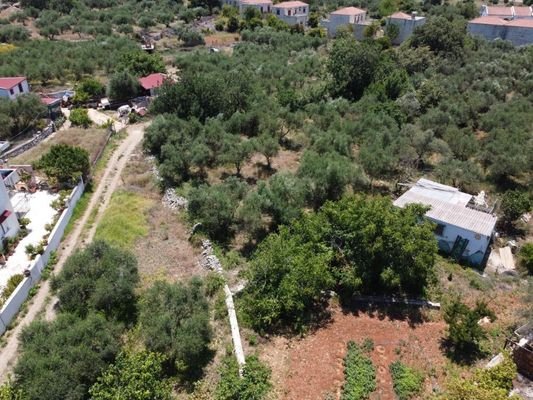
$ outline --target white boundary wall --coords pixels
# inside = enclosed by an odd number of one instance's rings
[[[0,336],[4,333],[11,322],[17,314],[21,306],[28,297],[30,290],[40,279],[42,272],[49,260],[51,253],[58,248],[66,227],[72,215],[74,209],[85,188],[84,182],[80,181],[80,183],[75,187],[67,201],[67,205],[50,234],[48,240],[48,244],[43,254],[38,256],[33,261],[29,268],[30,276],[23,279],[23,280],[7,300],[0,311]]]

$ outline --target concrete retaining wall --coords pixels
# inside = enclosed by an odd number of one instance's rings
[[[72,215],[73,211],[85,188],[85,184],[81,181],[74,189],[67,201],[67,205],[50,234],[48,240],[48,244],[43,254],[37,256],[29,267],[30,275],[23,280],[7,300],[0,311],[0,336],[6,331],[7,327],[12,321],[27,298],[31,289],[40,279],[41,275],[49,260],[52,252],[58,249],[66,227]]]

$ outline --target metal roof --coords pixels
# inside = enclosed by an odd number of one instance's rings
[[[472,196],[466,193],[461,192],[457,189],[449,186],[439,184],[425,179],[421,179],[411,188],[396,200],[394,202],[394,206],[403,207],[409,204],[420,204],[432,207],[425,214],[429,219],[451,225],[476,233],[486,236],[491,236],[493,232],[497,219],[493,214],[466,207]]]

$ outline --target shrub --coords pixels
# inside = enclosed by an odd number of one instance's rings
[[[516,220],[523,214],[531,210],[532,202],[528,193],[514,190],[505,192],[501,204],[501,209],[507,222],[512,222]]]
[[[224,287],[225,283],[225,281],[223,277],[219,274],[215,272],[210,272],[205,279],[205,291],[207,295],[207,296],[211,297],[215,294],[222,288]]]
[[[341,400],[358,400],[367,399],[376,388],[376,377],[375,368],[371,360],[363,351],[361,347],[351,340],[348,344],[348,349],[347,354],[344,360],[344,368],[345,382],[343,386]]]
[[[238,365],[234,356],[230,355],[224,359],[220,371],[221,377],[217,386],[215,399],[220,400],[260,400],[265,398],[272,386],[270,380],[271,372],[268,366],[264,365],[256,356],[249,356],[243,369],[243,375],[241,379],[239,375]]]
[[[31,222],[29,218],[25,217],[21,217],[19,220],[19,224],[21,228],[26,228],[30,223]]]
[[[33,164],[34,168],[43,171],[49,179],[56,181],[59,185],[73,185],[77,184],[80,178],[86,179],[90,171],[90,164],[88,152],[82,148],[74,146],[70,146],[65,144],[52,145],[48,152],[41,157],[38,161]]]
[[[399,361],[390,364],[389,369],[393,382],[394,390],[399,400],[408,400],[420,392],[424,381],[423,375],[418,371],[405,365]]]
[[[17,275],[12,275],[8,280],[5,286],[0,295],[0,307],[11,295],[22,281],[25,277],[21,274],[15,274]]]
[[[92,123],[91,119],[89,118],[87,109],[79,108],[77,108],[72,110],[70,114],[69,119],[74,126],[80,126],[84,128],[88,128]]]
[[[533,243],[527,243],[522,246],[522,247],[519,252],[519,258],[520,264],[529,274],[533,274]]]
[[[68,258],[62,271],[52,282],[53,289],[57,290],[60,303],[60,309],[65,312],[69,312],[84,317],[91,311],[102,312],[106,317],[128,322],[134,318],[136,311],[136,297],[134,290],[138,281],[137,264],[136,260],[131,253],[110,246],[104,242],[96,241],[82,251],[77,252]]]

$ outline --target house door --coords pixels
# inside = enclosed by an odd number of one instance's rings
[[[469,242],[469,240],[460,236],[457,236],[451,252],[451,255],[454,259],[459,260],[464,252]]]

